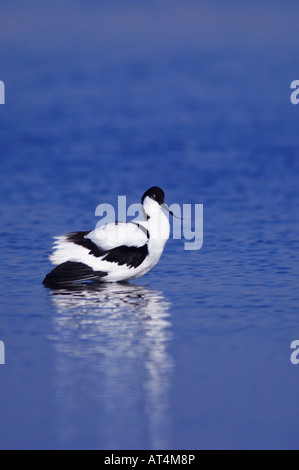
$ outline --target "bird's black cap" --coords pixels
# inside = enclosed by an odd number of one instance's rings
[[[142,205],[143,204],[144,200],[147,196],[154,200],[155,201],[160,205],[164,203],[164,200],[165,196],[164,191],[160,188],[156,186],[154,186],[150,188],[143,194],[141,201]]]

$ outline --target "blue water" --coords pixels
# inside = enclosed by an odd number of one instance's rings
[[[235,449],[298,448],[298,410],[299,366],[290,362],[290,343],[298,337],[298,290],[299,108],[290,103],[290,82],[298,78],[298,5],[294,1],[225,3],[181,1],[140,3],[132,0],[128,2],[53,2],[47,7],[30,2],[1,6],[0,79],[5,82],[6,104],[0,106],[1,293],[0,338],[5,343],[6,365],[0,365],[0,448],[123,449]],[[164,188],[167,204],[204,204],[203,246],[200,250],[184,251],[184,240],[169,240],[159,264],[148,275],[127,285],[107,285],[54,291],[44,288],[41,281],[51,267],[48,260],[54,235],[95,228],[95,207],[101,203],[117,204],[117,195],[126,195],[128,204],[139,202],[144,191],[153,184]]]

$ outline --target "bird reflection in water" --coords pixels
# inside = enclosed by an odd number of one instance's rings
[[[173,365],[168,345],[171,338],[170,305],[161,292],[139,285],[114,283],[112,284],[83,284],[50,291],[51,300],[55,306],[54,333],[51,338],[56,353],[57,367],[55,382],[59,402],[61,406],[61,419],[60,432],[62,441],[72,440],[81,432],[78,428],[80,417],[84,422],[84,413],[90,413],[88,420],[95,420],[93,427],[102,448],[136,448],[142,435],[149,437],[153,449],[169,448],[169,403],[170,383]],[[79,416],[77,426],[72,417],[74,413]],[[82,410],[82,400],[90,405]]]

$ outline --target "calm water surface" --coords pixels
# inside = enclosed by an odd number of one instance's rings
[[[132,18],[119,7],[118,14],[105,4],[103,22],[110,26],[98,33],[94,18],[99,12],[92,1],[86,10],[77,2],[66,31],[53,10],[47,18],[57,35],[51,35],[42,12],[35,11],[32,22],[40,26],[36,31],[30,22],[30,9],[16,17],[15,22],[29,27],[23,43],[7,25],[2,34],[8,47],[1,50],[1,78],[6,83],[6,104],[0,107],[1,293],[0,339],[5,343],[7,364],[0,366],[0,448],[192,449],[243,448],[298,448],[298,411],[299,367],[290,363],[290,342],[298,338],[298,244],[299,110],[289,102],[291,80],[295,79],[298,37],[286,10],[275,8],[264,33],[253,26],[264,11],[238,8],[238,15],[246,16],[245,33],[221,22],[217,15],[218,2],[204,10],[210,22],[206,28],[197,8],[180,22],[180,1],[165,32],[161,17],[157,24],[145,6],[135,9]],[[128,204],[139,202],[142,193],[153,184],[165,189],[167,204],[204,204],[204,244],[199,251],[184,251],[184,240],[169,239],[159,265],[145,277],[128,284],[89,286],[55,290],[44,288],[40,281],[51,268],[47,258],[52,247],[52,236],[75,230],[91,230],[99,220],[93,213],[99,203],[117,204],[117,195],[127,195]],[[76,39],[81,15],[86,34]],[[197,14],[200,29],[190,21]],[[6,7],[5,18],[11,18],[12,12]],[[138,30],[138,18],[145,27]],[[111,34],[116,23],[118,34]]]

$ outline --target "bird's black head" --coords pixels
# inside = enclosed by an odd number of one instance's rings
[[[154,186],[150,188],[143,194],[141,202],[143,205],[144,200],[147,196],[155,201],[160,205],[164,203],[164,200],[165,196],[164,191],[160,188],[156,186]]]

